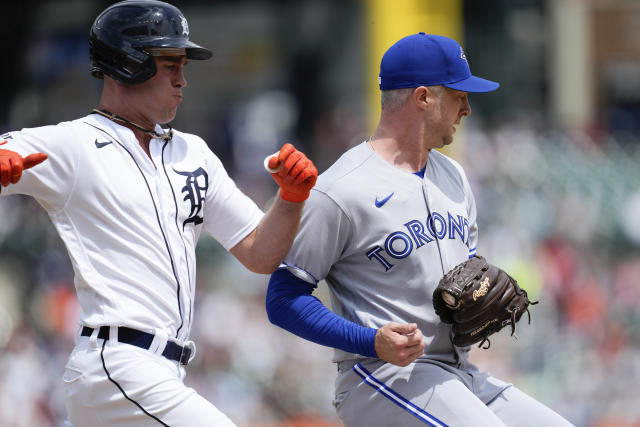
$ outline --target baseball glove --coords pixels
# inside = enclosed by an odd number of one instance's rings
[[[525,311],[530,321],[529,305],[538,304],[529,300],[526,291],[519,287],[516,280],[499,268],[490,264],[482,256],[474,255],[472,258],[456,266],[441,279],[433,295],[433,303],[436,312],[444,323],[453,324],[453,343],[457,346],[467,346],[480,342],[479,347],[490,348],[489,336],[499,331],[507,325],[511,325],[511,335],[515,337],[516,325]]]

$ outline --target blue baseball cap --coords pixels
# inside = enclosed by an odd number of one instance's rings
[[[424,86],[442,85],[457,90],[468,92],[489,92],[495,90],[499,87],[499,83],[477,77],[472,75],[462,47],[454,40],[443,36],[420,33],[401,38],[387,50],[382,58],[380,66],[379,85],[381,90],[386,90]]]

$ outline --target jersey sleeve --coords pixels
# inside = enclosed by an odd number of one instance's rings
[[[271,275],[266,296],[266,307],[269,320],[274,324],[283,328],[298,336],[316,343],[348,352],[374,358],[378,355],[375,350],[375,337],[377,329],[362,326],[347,320],[333,313],[319,300],[312,295],[315,286],[293,275],[290,271],[280,268]]]
[[[23,175],[19,182],[2,188],[0,194],[4,195],[15,194],[23,194],[33,196],[46,208],[55,210],[63,207],[73,188],[78,159],[78,147],[73,148],[77,141],[75,131],[68,122],[52,126],[25,129],[4,134],[0,138],[0,142],[6,141],[0,148],[16,152],[24,157],[34,153],[42,152],[48,156],[47,160],[29,169],[23,171]]]
[[[314,188],[304,207],[300,227],[293,244],[283,263],[296,276],[314,285],[327,276],[333,264],[339,260],[346,246],[352,230],[350,219],[332,198],[325,193]]]
[[[264,214],[258,206],[236,186],[234,182],[228,175],[219,158],[206,148],[205,153],[209,177],[210,187],[205,199],[205,213],[203,221],[203,228],[205,232],[217,240],[227,250],[231,249],[256,228]]]

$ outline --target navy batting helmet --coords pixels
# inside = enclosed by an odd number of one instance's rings
[[[184,49],[187,59],[206,60],[212,56],[211,51],[190,41],[187,21],[179,9],[165,2],[152,0],[128,0],[119,2],[105,9],[96,19],[91,28],[89,36],[89,45],[91,65],[91,73],[94,77],[101,78],[106,75],[126,84],[136,84],[144,82],[154,76],[157,70],[150,48],[173,48]]]

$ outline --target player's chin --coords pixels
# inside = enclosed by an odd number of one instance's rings
[[[442,142],[442,147],[447,146],[453,143],[453,136],[445,136],[447,137],[443,137]]]
[[[169,111],[175,115],[176,112],[178,108],[182,102],[182,96],[172,96],[165,104],[166,109],[167,107],[167,111]]]
[[[163,120],[159,123],[168,123],[170,122],[176,117],[177,113],[177,106],[175,107],[170,109],[165,112],[164,116],[164,120]]]

